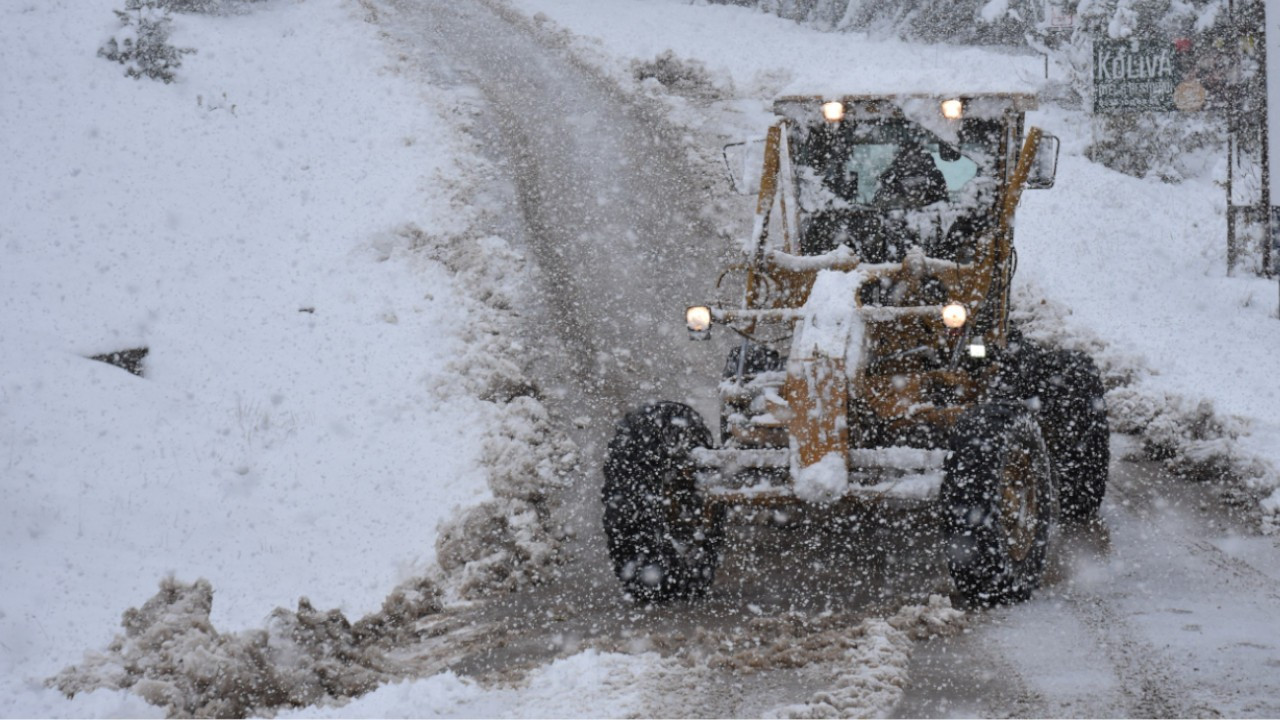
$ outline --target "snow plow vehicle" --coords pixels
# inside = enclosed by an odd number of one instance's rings
[[[1037,104],[1033,94],[988,93],[967,95],[790,96],[774,102],[775,120],[761,146],[755,219],[741,259],[720,277],[738,276],[734,301],[688,307],[685,321],[692,339],[706,339],[717,325],[734,334],[720,383],[719,438],[693,408],[676,402],[655,402],[630,412],[619,423],[603,468],[604,525],[613,568],[628,594],[641,603],[699,596],[711,585],[723,551],[726,518],[733,508],[890,506],[927,509],[940,525],[950,575],[959,594],[979,605],[1023,600],[1039,585],[1057,518],[1086,518],[1096,513],[1106,488],[1109,432],[1100,374],[1088,355],[1028,343],[1010,320],[1010,285],[1016,265],[1014,217],[1023,189],[1053,187],[1059,141],[1038,128],[1024,129],[1025,113]]]

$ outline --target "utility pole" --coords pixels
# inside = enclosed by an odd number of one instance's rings
[[[1280,160],[1280,0],[1264,0],[1263,7],[1261,50],[1261,70],[1263,74],[1264,109],[1265,117],[1262,125],[1263,139],[1263,172],[1264,192],[1263,196],[1266,227],[1262,259],[1264,275],[1277,278],[1278,293],[1276,318],[1280,319],[1280,249],[1277,243],[1277,223],[1276,212],[1271,203],[1270,170],[1272,163]]]
[[[1264,116],[1261,125],[1262,167],[1262,201],[1265,229],[1262,253],[1262,274],[1268,277],[1274,275],[1272,248],[1276,236],[1271,191],[1270,171],[1273,161],[1280,160],[1276,157],[1278,148],[1272,147],[1272,137],[1280,144],[1280,128],[1272,128],[1273,124],[1280,120],[1280,109],[1275,108],[1280,102],[1280,68],[1272,68],[1273,58],[1280,62],[1280,52],[1272,53],[1272,45],[1278,38],[1278,33],[1271,32],[1273,26],[1280,22],[1280,0],[1264,0],[1259,24],[1261,36],[1258,41],[1259,63],[1262,81],[1259,85],[1264,99],[1260,104]]]
[[[1272,150],[1269,140],[1269,127],[1272,121],[1271,108],[1273,102],[1270,74],[1268,70],[1268,46],[1271,41],[1268,29],[1268,19],[1272,17],[1277,0],[1265,0],[1261,20],[1258,24],[1262,33],[1257,43],[1257,51],[1259,55],[1259,71],[1263,75],[1260,89],[1263,96],[1260,106],[1263,112],[1263,119],[1260,126],[1261,166],[1261,200],[1262,222],[1264,228],[1261,271],[1264,276],[1271,276],[1271,245],[1273,240],[1270,168],[1272,157]]]
[[[1272,202],[1271,171],[1280,161],[1280,0],[1228,0],[1228,34],[1224,51],[1237,55],[1242,74],[1232,79],[1226,98],[1228,169],[1227,263],[1229,275],[1233,275],[1245,252],[1257,259],[1256,272],[1265,277],[1275,277],[1280,269],[1275,245],[1280,225]],[[1247,170],[1256,161],[1259,177]],[[1236,196],[1240,190],[1247,196],[1238,205]],[[1251,177],[1261,180],[1255,190]]]

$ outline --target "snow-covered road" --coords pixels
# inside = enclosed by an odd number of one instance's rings
[[[1211,487],[1166,477],[1148,463],[1122,462],[1113,467],[1111,489],[1098,528],[1066,533],[1055,579],[1028,604],[986,612],[967,634],[926,644],[917,652],[911,670],[913,686],[894,713],[901,717],[952,716],[1275,717],[1280,711],[1280,640],[1275,619],[1280,615],[1280,550],[1274,538],[1258,537],[1242,518],[1219,505]],[[1122,454],[1136,450],[1129,439],[1115,435],[1114,448]]]
[[[541,46],[513,13],[504,18],[484,3],[396,0],[386,22],[403,47],[417,54],[433,77],[473,84],[483,95],[482,111],[471,127],[483,138],[499,174],[485,182],[507,210],[486,230],[507,236],[535,260],[540,303],[523,311],[528,321],[523,342],[534,364],[541,390],[561,417],[578,425],[569,430],[585,455],[584,472],[567,498],[566,520],[581,538],[597,539],[599,482],[596,471],[618,414],[649,399],[677,399],[714,409],[714,387],[701,380],[721,349],[688,342],[682,320],[685,305],[709,291],[727,248],[701,214],[710,196],[698,168],[687,162],[684,139],[662,120],[655,107],[638,102],[563,53]],[[587,565],[605,569],[604,555],[592,555]],[[582,552],[600,553],[598,542],[581,545]],[[606,577],[591,571],[592,588]],[[573,583],[582,592],[581,577]]]

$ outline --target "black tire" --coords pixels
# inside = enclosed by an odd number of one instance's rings
[[[1032,392],[1040,400],[1041,427],[1059,483],[1061,511],[1064,518],[1083,521],[1096,515],[1105,494],[1110,462],[1109,427],[1101,375],[1092,359],[1084,353],[1068,351],[1043,352],[1032,374],[1036,379]]]
[[[723,539],[723,508],[709,506],[696,487],[690,452],[694,448],[711,446],[711,434],[696,411],[680,403],[662,402],[645,406],[624,416],[610,445],[604,467],[604,527],[614,570],[627,592],[638,602],[658,602],[700,595],[712,584]]]
[[[962,416],[953,430],[940,499],[950,572],[959,592],[972,604],[986,605],[1027,600],[1041,580],[1057,508],[1057,498],[1047,450],[1034,417],[1025,407],[1015,404],[995,404],[976,407]]]

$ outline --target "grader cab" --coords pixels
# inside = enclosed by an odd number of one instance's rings
[[[610,446],[604,469],[605,529],[614,569],[628,593],[641,602],[702,594],[711,584],[722,552],[725,520],[730,508],[902,506],[928,509],[941,523],[950,572],[959,593],[980,604],[1024,599],[1038,586],[1058,512],[1076,519],[1096,513],[1106,487],[1108,430],[1100,373],[1085,354],[1044,349],[1024,340],[1009,321],[1010,285],[1016,265],[1013,218],[1023,189],[1052,187],[1057,160],[1058,140],[1036,128],[1024,129],[1024,114],[1036,105],[1030,94],[986,94],[954,96],[912,95],[781,98],[761,151],[755,221],[741,260],[720,277],[738,276],[736,301],[691,306],[685,320],[692,339],[706,339],[720,327],[734,338],[720,382],[719,438],[692,407],[665,401],[626,414]]]

